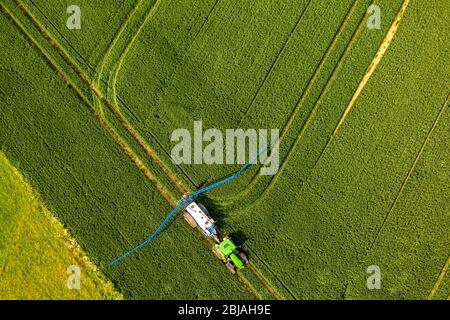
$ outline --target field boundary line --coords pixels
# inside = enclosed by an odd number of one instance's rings
[[[72,171],[73,170],[68,170],[70,176],[74,178],[73,182],[75,182],[83,191],[85,195],[86,196],[91,193],[92,193],[93,195],[94,191],[90,186],[86,186],[81,183],[80,178],[75,175]],[[121,235],[124,240],[125,241],[131,246],[132,244],[123,234],[121,230],[117,229],[115,225],[114,225],[104,217],[102,219],[106,224],[111,226]],[[22,119],[30,126],[32,126],[33,122],[28,116],[21,111],[21,109],[17,109],[16,112],[21,115]],[[42,134],[38,131],[36,131],[37,134],[48,147],[50,148],[50,146],[47,141]],[[63,163],[58,157],[54,160],[60,164],[60,165],[65,163]],[[55,151],[55,154],[59,156],[61,154],[57,151]],[[100,210],[100,208],[96,205],[97,209]],[[40,57],[44,60],[46,58]],[[59,78],[59,76],[57,73],[57,77]],[[81,97],[77,97],[81,99],[83,98]]]
[[[433,287],[427,298],[428,300],[432,300],[433,299],[443,280],[450,266],[450,254],[441,270],[436,282]]]
[[[288,35],[283,45],[279,51],[273,63],[272,63],[261,84],[257,90],[252,100],[248,106],[245,111],[241,116],[241,119],[236,127],[239,127],[241,123],[256,100],[267,81],[284,52],[292,37],[295,33],[298,27],[312,0],[309,0],[291,31]]]
[[[371,250],[383,229],[386,224],[388,219],[391,214],[401,195],[417,164],[438,122],[444,112],[448,106],[449,101],[450,97],[450,94],[449,94],[435,119],[424,140],[412,164],[397,193],[383,221],[383,222],[370,246]]]

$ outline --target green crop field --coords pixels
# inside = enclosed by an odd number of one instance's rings
[[[1,288],[0,299],[119,299],[123,297],[112,289],[112,285],[96,268],[79,248],[60,222],[56,220],[40,201],[23,178],[5,157],[3,153],[0,153],[0,190],[1,216],[0,263],[2,270],[0,281]],[[67,277],[67,268],[72,265],[80,266],[82,290],[69,290],[66,285]]]
[[[65,0],[3,0],[1,5],[0,96],[0,149],[27,180],[48,209],[62,222],[89,258],[127,299],[450,299],[450,210],[448,198],[450,190],[450,121],[449,106],[450,52],[449,1],[369,0],[330,0],[326,2],[307,0],[167,0],[77,1],[81,14],[81,29],[68,29],[66,8],[75,3]],[[173,131],[182,128],[193,134],[195,121],[202,121],[203,129],[279,129],[279,170],[273,175],[260,175],[261,163],[251,165],[238,178],[198,197],[210,210],[221,231],[242,246],[251,263],[233,275],[211,251],[214,242],[184,222],[180,209],[153,241],[111,267],[107,264],[148,237],[184,194],[239,170],[240,164],[175,164],[171,157]],[[381,273],[381,289],[367,288],[368,267],[376,265]],[[8,276],[8,299],[33,296],[14,289],[14,277]],[[372,17],[369,6],[381,9],[380,28],[369,28]],[[18,265],[24,261],[16,248],[7,259]],[[60,297],[54,284],[47,297]],[[8,228],[7,220],[0,222],[0,230]],[[34,254],[43,248],[36,245]],[[13,196],[0,192],[6,198]]]

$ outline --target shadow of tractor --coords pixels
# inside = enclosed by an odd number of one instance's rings
[[[196,198],[196,202],[202,204],[206,207],[208,211],[211,216],[216,222],[217,227],[222,236],[230,239],[234,242],[236,246],[240,247],[244,246],[241,250],[249,257],[249,251],[245,250],[245,242],[249,239],[243,231],[239,230],[235,230],[227,221],[227,217],[226,213],[222,210],[220,206],[216,204],[214,200],[211,199],[205,195],[200,195]]]

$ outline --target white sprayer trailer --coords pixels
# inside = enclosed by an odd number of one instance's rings
[[[207,237],[212,237],[216,242],[220,242],[218,235],[217,229],[215,225],[215,221],[212,219],[207,210],[202,204],[198,204],[192,201],[187,207],[186,205],[185,211],[183,215],[184,219],[188,222],[190,226],[194,228],[198,227]]]

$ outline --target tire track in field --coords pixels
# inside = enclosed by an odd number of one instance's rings
[[[323,96],[328,92],[330,84],[335,80],[335,74],[339,68],[361,29],[361,27],[365,18],[365,13],[361,18],[360,22],[351,39],[329,79],[325,88],[322,92],[315,106],[308,116],[308,117],[304,125],[301,129],[295,141],[289,151],[285,159],[281,164],[277,174],[272,179],[269,185],[255,202],[250,206],[254,206],[257,202],[266,197],[268,193],[272,190],[279,177],[280,173],[283,171],[289,160],[293,156],[295,149],[302,138],[304,131],[316,112]],[[384,54],[394,35],[399,22],[399,12],[400,14],[400,19],[403,15],[404,11],[409,3],[409,0],[404,0],[404,1],[385,38],[382,42],[375,56],[360,83],[365,81],[363,86],[358,85],[359,91],[358,96],[353,95],[351,101],[353,101],[351,105],[352,106],[361,92],[370,77],[365,77],[369,72],[371,76],[382,57],[378,54],[380,53]],[[328,139],[327,143],[321,152],[311,171],[316,167],[328,146],[333,135]],[[340,127],[339,123],[343,122],[342,115],[333,132],[336,134],[338,125]],[[347,106],[343,113],[347,114],[351,110]],[[392,28],[394,28],[394,32],[392,32]],[[384,41],[388,38],[388,42]],[[375,60],[377,63],[373,64]]]
[[[260,282],[276,300],[285,300],[285,299],[270,283],[255,266],[252,262],[249,262],[247,266]]]
[[[3,4],[1,4],[2,10],[24,36],[29,44],[38,51],[38,54],[57,75],[75,94],[87,108],[90,114],[94,116],[98,120],[101,125],[119,146],[123,151],[135,164],[144,175],[148,179],[152,182],[163,197],[168,201],[170,205],[175,206],[177,202],[173,195],[164,188],[153,174],[142,162],[139,158],[132,150],[94,108],[84,95],[73,85],[67,76],[51,59],[42,47],[28,34],[23,26],[17,21]],[[254,288],[243,275],[238,275],[237,279],[244,287],[249,294],[256,299],[260,299],[261,297]],[[89,86],[94,93],[100,98],[103,103],[107,103],[106,99],[96,87],[89,81]],[[75,62],[69,59],[70,63],[64,59],[72,67],[77,67]],[[48,42],[53,46],[59,46],[59,44],[53,40]],[[38,31],[46,32],[40,25]],[[30,19],[35,19],[31,14],[27,15]],[[27,10],[23,5],[20,9]],[[46,39],[50,37],[47,33]],[[63,50],[63,48],[59,48],[58,51]],[[35,20],[33,23],[39,24]],[[81,74],[82,74],[82,70],[78,70]],[[265,287],[265,282],[261,284]],[[269,288],[266,289],[270,292]]]
[[[61,37],[70,47],[86,65],[90,71],[94,72],[95,70],[89,63],[89,62],[85,60],[83,56],[79,53],[75,47],[73,47],[69,40],[65,37],[63,33],[60,32],[58,28],[54,24],[44,13],[34,1],[35,0],[28,0],[37,10],[59,34]]]
[[[22,13],[31,21],[33,25],[37,30],[45,39],[60,55],[63,59],[67,63],[71,66],[75,73],[80,77],[82,81],[86,83],[90,83],[90,88],[98,94],[100,94],[99,90],[94,85],[89,82],[89,78],[86,74],[77,64],[65,51],[59,43],[54,39],[52,37],[47,31],[36,19],[27,8],[20,0],[14,0],[16,4]]]
[[[333,38],[315,69],[299,99],[295,107],[284,126],[281,133],[279,140],[276,142],[275,147],[279,146],[280,142],[284,140],[290,129],[303,104],[304,100],[316,81],[326,61],[330,55],[336,44],[338,39],[346,25],[354,10],[358,1],[354,1],[343,20],[340,26],[336,32]],[[251,182],[240,192],[225,199],[223,198],[219,200],[229,202],[241,198],[249,193],[259,181],[261,177],[261,175],[257,173],[262,169],[260,168],[254,176]],[[304,130],[307,127],[310,120],[314,115],[319,104],[316,102],[315,106],[309,114],[305,123],[300,130],[300,132],[297,137],[302,136]],[[280,165],[280,168],[284,167],[284,163],[288,162],[292,154],[295,150],[297,142],[294,142],[288,152],[288,154]],[[345,55],[345,51],[338,62],[338,65]],[[274,177],[278,176],[278,171]],[[327,80],[330,81],[331,77]],[[327,87],[328,81],[325,87]],[[348,47],[350,43],[346,46]],[[217,201],[218,199],[213,199]],[[322,93],[319,98],[322,96]]]
[[[307,4],[300,15],[296,23],[291,31],[287,37],[283,45],[280,49],[274,61],[270,67],[269,70],[266,74],[261,84],[257,90],[252,100],[249,105],[248,105],[237,126],[238,128],[250,109],[251,108],[258,97],[263,88],[274,69],[284,52],[289,43],[292,36],[295,32],[300,23],[312,0],[309,0]]]
[[[428,300],[432,300],[433,299],[443,280],[450,266],[450,255],[449,255],[440,273],[436,282],[427,298]],[[450,296],[447,298],[450,299]]]
[[[119,29],[111,40],[107,49],[105,53],[102,57],[96,69],[94,78],[93,82],[100,87],[101,84],[100,81],[102,77],[104,68],[110,56],[111,56],[112,50],[117,43],[124,30],[136,14],[142,4],[142,0],[136,0],[133,7],[128,14],[124,22],[120,25]]]
[[[401,195],[404,190],[407,183],[411,177],[414,170],[419,160],[422,155],[425,148],[428,143],[433,132],[439,120],[444,112],[448,107],[449,102],[450,98],[450,93],[446,99],[437,116],[434,121],[425,138],[413,162],[410,167],[410,168],[401,185],[383,221],[383,222],[370,246],[369,250],[373,248],[374,245],[382,231],[388,219],[396,205]]]
[[[128,131],[135,141],[139,144],[154,163],[156,163],[170,181],[180,189],[182,193],[186,193],[188,190],[180,180],[175,175],[168,166],[166,166],[151,147],[133,127],[120,111],[119,109],[115,87],[118,74],[121,66],[125,59],[126,55],[141,32],[148,19],[153,16],[160,3],[160,0],[156,0],[154,4],[149,9],[142,22],[137,29],[121,53],[118,61],[114,63],[112,72],[107,83],[107,97],[105,104],[112,113],[118,122]],[[103,57],[100,65],[96,74],[96,83],[99,84],[102,78],[104,65],[108,63],[111,55],[122,35],[127,23],[130,21],[137,12],[141,6],[142,0],[136,4],[136,5],[125,22],[121,27],[108,48],[106,53]]]
[[[158,156],[154,150],[142,137],[134,128],[126,118],[120,111],[117,99],[116,88],[116,83],[119,71],[130,49],[141,32],[143,27],[151,16],[152,17],[155,11],[159,5],[160,1],[156,0],[155,4],[150,9],[145,17],[143,22],[141,23],[129,42],[121,53],[118,61],[114,65],[110,76],[108,80],[107,91],[108,89],[107,95],[109,98],[107,106],[121,124],[131,135],[139,145],[143,148],[146,153],[158,166],[169,179],[183,194],[189,191],[187,188],[176,176],[170,169]]]
[[[365,74],[360,82],[349,103],[342,114],[329,139],[328,140],[326,145],[323,149],[314,167],[315,167],[322,157],[330,143],[332,142],[343,123],[368,82],[382,59],[393,39],[396,33],[399,24],[403,16],[405,11],[409,4],[410,0],[404,0],[391,26],[387,32],[385,37],[378,49],[374,57]]]
[[[332,72],[328,78],[324,88],[321,92],[314,106],[309,113],[304,124],[301,128],[295,140],[289,149],[288,153],[281,164],[278,171],[271,179],[269,184],[253,203],[250,204],[246,207],[254,207],[259,202],[263,200],[273,189],[275,185],[288,163],[295,153],[299,144],[303,137],[304,132],[312,121],[320,106],[323,98],[328,92],[342,64],[353,45],[354,42],[361,30],[366,14],[364,13],[360,19],[358,25],[352,35],[347,45],[341,54],[337,63],[333,69]],[[251,191],[244,189],[245,194]],[[258,174],[255,179],[261,179]],[[298,102],[302,103],[302,96]],[[254,184],[253,181],[247,187]]]
[[[2,11],[8,19],[17,29],[31,47],[36,50],[39,55],[47,65],[68,88],[72,90],[89,112],[100,124],[113,140],[134,163],[144,176],[152,182],[163,197],[170,203],[175,205],[176,201],[172,194],[163,187],[159,181],[147,167],[142,162],[127,144],[120,137],[113,128],[109,126],[97,112],[93,108],[91,103],[71,81],[64,71],[60,70],[56,64],[49,55],[26,30],[25,28],[1,2],[0,6]]]
[[[114,116],[117,121],[121,124],[141,147],[154,163],[156,163],[170,181],[180,189],[182,193],[186,193],[189,190],[184,186],[182,182],[178,180],[174,173],[166,166],[151,147],[133,127],[120,111],[118,105],[115,89],[115,82],[121,65],[128,51],[131,47],[133,43],[139,35],[143,27],[149,18],[153,16],[159,5],[160,0],[156,0],[154,4],[149,9],[143,20],[139,25],[137,30],[133,35],[130,42],[128,42],[118,61],[114,64],[112,72],[108,82],[107,89],[108,91],[106,95],[102,93],[102,95],[108,97],[104,103]],[[121,27],[111,43],[101,61],[101,65],[97,68],[97,72],[95,77],[94,84],[99,87],[105,65],[110,62],[110,57],[122,35],[127,23],[132,19],[140,8],[142,3],[142,0],[137,3],[125,22]],[[101,106],[101,99],[95,98]]]

